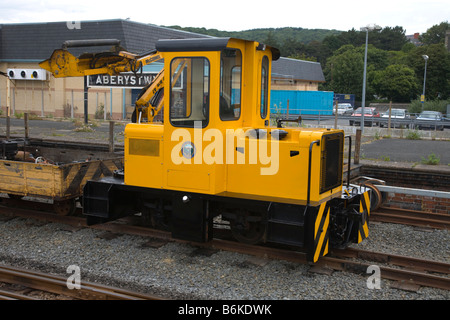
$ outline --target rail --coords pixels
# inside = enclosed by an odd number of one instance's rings
[[[46,274],[34,271],[31,271],[15,267],[0,266],[0,281],[3,282],[23,285],[27,287],[43,291],[71,297],[75,299],[88,300],[160,300],[161,298],[154,296],[136,293],[130,291],[92,283],[82,282],[80,285],[80,289],[69,289],[67,285],[67,279],[63,277],[54,275]]]
[[[431,228],[438,229],[450,230],[450,215],[446,214],[433,213],[421,211],[415,211],[397,208],[386,207],[382,207],[371,213],[371,221],[383,222],[400,224],[413,226],[420,227],[427,227]]]
[[[426,260],[417,258],[363,250],[357,249],[350,248],[343,250],[334,250],[330,253],[334,257],[324,257],[319,262],[323,265],[336,270],[346,271],[365,272],[370,265],[370,261],[376,263],[380,269],[380,274],[382,278],[416,285],[436,288],[450,290],[450,278],[448,277],[450,270],[450,264],[445,262]],[[353,261],[359,258],[365,262]],[[414,268],[414,271],[402,268]]]

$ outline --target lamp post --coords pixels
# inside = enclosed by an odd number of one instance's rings
[[[364,133],[364,121],[365,103],[366,89],[367,67],[367,62],[368,40],[368,35],[369,31],[378,30],[376,31],[381,30],[381,27],[375,24],[373,26],[369,25],[365,27],[361,27],[359,31],[365,31],[366,33],[365,51],[364,62],[363,84],[362,100],[361,111],[361,133]]]
[[[423,86],[423,92],[421,98],[422,108],[422,112],[425,100],[425,93],[426,77],[427,66],[427,62],[429,58],[427,55],[422,55],[422,56],[425,61],[424,79]]]

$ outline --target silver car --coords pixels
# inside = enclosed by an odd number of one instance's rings
[[[403,120],[410,120],[410,116],[408,112],[404,109],[391,109],[391,127],[399,127],[404,126],[408,128],[409,128],[409,122]],[[381,114],[381,120],[385,120],[384,121],[380,121],[380,127],[388,126],[389,112],[390,111],[387,111]]]
[[[354,109],[350,103],[340,103],[338,104],[337,113],[338,115],[350,115],[352,114]],[[334,106],[333,108],[333,114],[335,114],[336,112],[336,110]]]
[[[420,113],[420,115],[416,118],[416,122],[415,124],[418,129],[428,128],[438,130],[444,130],[443,116],[441,112],[433,111],[424,111]]]

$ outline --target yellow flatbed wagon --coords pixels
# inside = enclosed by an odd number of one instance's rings
[[[123,156],[113,153],[91,150],[86,145],[80,150],[34,146],[29,145],[20,147],[6,156],[2,156],[0,160],[0,193],[8,194],[10,198],[33,197],[53,200],[57,214],[71,214],[75,208],[75,200],[82,195],[83,188],[87,181],[113,175],[114,170],[123,169]]]

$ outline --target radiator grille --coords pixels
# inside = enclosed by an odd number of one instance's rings
[[[323,193],[332,189],[338,187],[342,184],[343,168],[343,150],[344,136],[341,132],[339,133],[331,134],[323,136],[321,145],[323,146],[322,153],[321,166],[321,170],[320,193]]]

